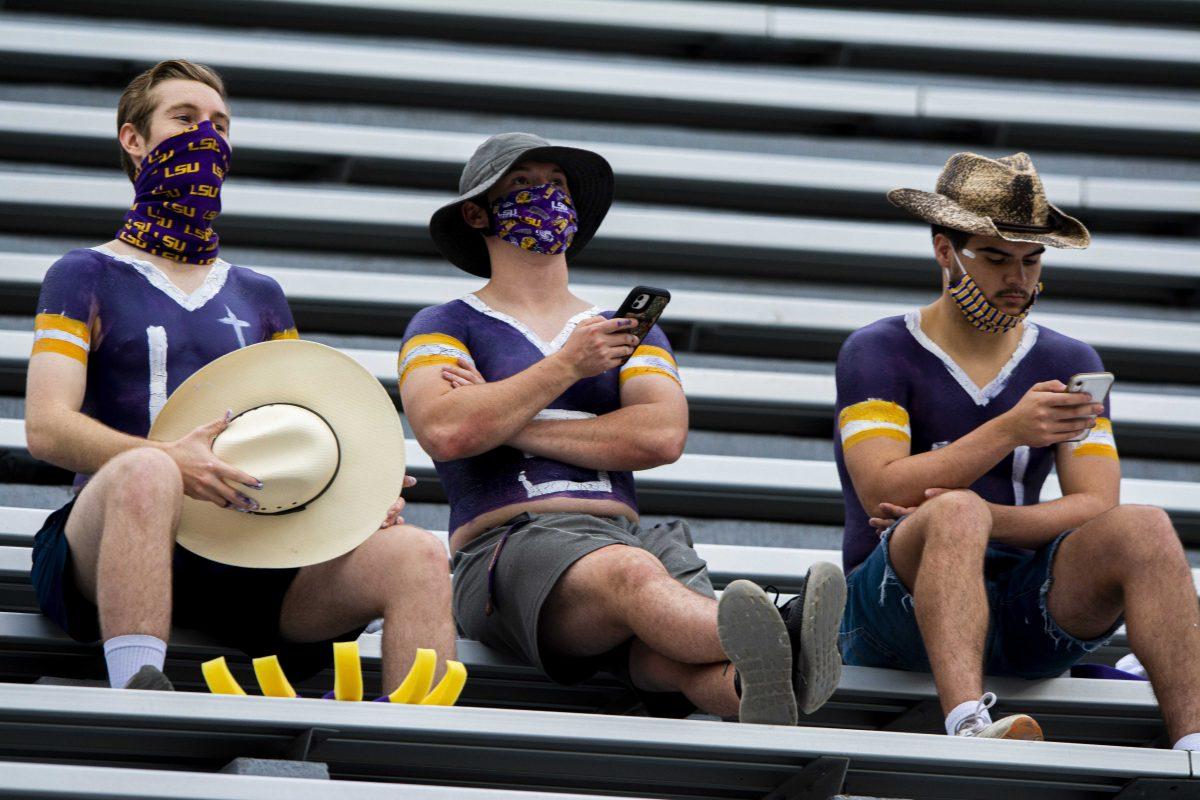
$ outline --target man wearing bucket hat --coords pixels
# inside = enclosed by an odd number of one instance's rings
[[[25,433],[33,456],[76,472],[76,497],[48,518],[34,540],[32,578],[41,609],[77,641],[102,640],[112,686],[169,690],[162,668],[171,623],[202,630],[253,655],[277,654],[292,678],[306,678],[331,659],[330,640],[355,638],[374,617],[385,616],[384,685],[389,692],[407,673],[418,647],[435,647],[445,660],[454,654],[446,552],[431,534],[400,524],[403,461],[375,456],[383,442],[403,449],[403,437],[394,408],[378,381],[343,353],[298,339],[287,302],[274,279],[220,260],[214,222],[220,209],[220,191],[230,158],[228,110],[222,81],[210,68],[169,60],[136,77],[121,96],[118,116],[120,151],[137,196],[113,242],[69,252],[49,268],[42,286],[28,378]]]
[[[467,635],[523,658],[559,682],[572,683],[605,668],[627,679],[654,713],[686,713],[694,708],[748,722],[792,724],[821,705],[837,684],[841,664],[834,644],[845,592],[840,569],[826,563],[815,568],[805,590],[781,615],[760,588],[744,580],[730,584],[719,603],[684,522],[640,526],[631,471],[673,462],[684,450],[688,412],[669,342],[656,326],[641,343],[630,333],[632,320],[617,319],[575,296],[568,288],[568,267],[591,240],[613,201],[613,174],[604,158],[586,150],[555,146],[529,133],[494,135],[482,144],[463,169],[459,197],[434,213],[429,229],[439,251],[456,266],[489,281],[480,291],[420,312],[408,327],[398,372],[405,409],[417,438],[433,457],[450,501],[456,618]]]
[[[1170,521],[1161,509],[1119,505],[1120,468],[1106,398],[1066,392],[1071,375],[1103,370],[1092,347],[1025,319],[1040,293],[1044,247],[1083,248],[1090,242],[1086,227],[1048,202],[1030,157],[1022,153],[997,159],[962,152],[949,158],[934,193],[902,188],[889,193],[891,202],[932,225],[933,250],[943,278],[942,296],[924,308],[873,323],[848,337],[837,363],[837,457],[847,512],[843,554],[850,592],[841,634],[846,664],[933,671],[950,735],[1040,740],[1039,724],[1019,713],[993,723],[988,710],[997,698],[983,692],[983,674],[1036,678],[1058,675],[1104,643],[1126,619],[1131,643],[1152,675],[1171,737],[1187,750],[1200,746],[1200,621],[1189,566]],[[1041,488],[1052,467],[1056,467],[1063,498],[1039,503]]]

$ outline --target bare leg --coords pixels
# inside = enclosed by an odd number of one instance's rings
[[[710,713],[727,718],[736,718],[739,710],[737,697],[733,687],[734,671],[727,662],[708,664],[686,664],[674,661],[656,652],[639,640],[635,640],[630,652],[630,674],[635,686],[643,691],[656,692],[681,692],[696,706]]]
[[[1124,610],[1131,646],[1148,671],[1172,741],[1200,730],[1200,612],[1187,558],[1167,514],[1156,507],[1124,505],[1111,510],[1085,524],[1063,541],[1055,557],[1048,609],[1059,626],[1075,638],[1090,640],[1101,636],[1111,628]]]
[[[98,606],[103,639],[132,634],[150,635],[165,641],[169,638],[172,607],[171,568],[175,534],[182,506],[182,478],[172,458],[157,449],[146,447],[123,452],[106,463],[83,489],[65,527],[74,565],[74,578],[83,595]]]
[[[989,621],[989,608],[983,578],[984,557],[992,525],[991,515],[984,501],[970,491],[953,491],[929,500],[899,526],[890,538],[889,551],[892,563],[902,583],[911,590],[916,618],[930,663],[944,713],[948,713],[961,703],[979,699],[983,693],[983,664]]]
[[[377,618],[384,617],[382,692],[393,692],[410,670],[418,648],[433,648],[438,654],[437,677],[444,673],[444,660],[456,658],[456,634],[451,611],[451,588],[447,554],[441,542],[426,531],[406,525],[379,530],[355,550],[334,560],[302,569],[286,595],[281,612],[281,633],[286,640],[309,643],[331,638]]]
[[[672,660],[687,664],[708,664],[727,660],[717,635],[717,602],[684,586],[671,577],[659,560],[647,551],[623,545],[612,545],[585,555],[566,571],[552,592],[543,611],[539,634],[544,644],[555,651],[572,656],[591,656],[606,652],[634,635],[654,650]]]

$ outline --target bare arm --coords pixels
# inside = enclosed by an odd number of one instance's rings
[[[471,457],[503,445],[528,425],[535,415],[580,379],[602,372],[614,366],[631,351],[632,336],[618,332],[634,323],[630,320],[612,320],[596,317],[583,321],[559,352],[504,380],[462,387],[455,390],[442,376],[442,370],[434,365],[412,369],[401,386],[401,396],[406,414],[421,446],[436,460],[445,461]]]
[[[216,459],[211,452],[211,442],[228,422],[222,419],[201,427],[176,442],[157,442],[121,433],[81,413],[86,387],[87,367],[78,360],[56,353],[35,353],[29,360],[26,397],[26,435],[29,451],[35,458],[75,472],[94,474],[112,457],[131,449],[148,446],[162,449],[175,459],[183,477],[185,492],[191,497],[210,501],[222,506],[233,505],[248,509],[253,506],[231,486],[230,482],[253,486],[258,483],[256,479]]]
[[[861,503],[870,517],[879,514],[881,502],[907,507],[917,506],[926,499],[926,490],[933,488],[965,488],[972,484],[1019,445],[1046,446],[1068,440],[1095,423],[1089,416],[1102,412],[1103,407],[1091,404],[1087,395],[1068,395],[1062,382],[1051,381],[1035,385],[1012,410],[993,419],[951,444],[933,451],[910,456],[910,442],[881,437],[861,442],[845,451],[845,461]]]
[[[527,452],[589,469],[623,471],[647,469],[676,461],[682,453],[688,432],[688,408],[682,389],[673,379],[659,375],[644,375],[628,379],[621,389],[622,408],[591,419],[561,420],[533,420],[507,443]]]

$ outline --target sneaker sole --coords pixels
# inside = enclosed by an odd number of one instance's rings
[[[1044,736],[1039,724],[1032,717],[1020,715],[1012,719],[1007,728],[999,735],[991,738],[1024,741],[1044,741]]]
[[[796,660],[796,694],[800,711],[806,715],[814,713],[822,707],[840,684],[842,661],[838,644],[838,636],[846,601],[846,583],[841,569],[830,563],[820,562],[812,566],[808,574],[802,611],[801,634],[801,652]]]
[[[776,608],[762,589],[749,581],[737,580],[727,586],[719,602],[717,629],[721,645],[740,677],[742,692],[738,719],[743,723],[768,724],[795,726],[798,722],[797,706],[792,684],[792,668],[791,647],[785,626]]]

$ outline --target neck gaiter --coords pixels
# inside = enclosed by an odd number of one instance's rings
[[[947,291],[968,321],[979,330],[992,333],[1000,333],[1013,329],[1026,318],[1044,287],[1040,282],[1034,290],[1028,303],[1019,315],[1009,315],[990,303],[962,264],[956,251],[953,257],[962,274],[961,279],[955,284],[949,286]],[[975,256],[968,250],[963,250],[968,256]]]
[[[135,177],[135,199],[116,235],[117,239],[153,255],[196,266],[209,266],[217,260],[220,239],[211,225],[221,211],[220,190],[229,166],[231,149],[209,121],[204,121],[164,140],[144,158]]]
[[[493,201],[490,208],[492,232],[504,241],[528,251],[549,255],[565,252],[569,248],[578,228],[578,217],[570,198],[563,190],[551,183],[540,186],[518,189]]]

